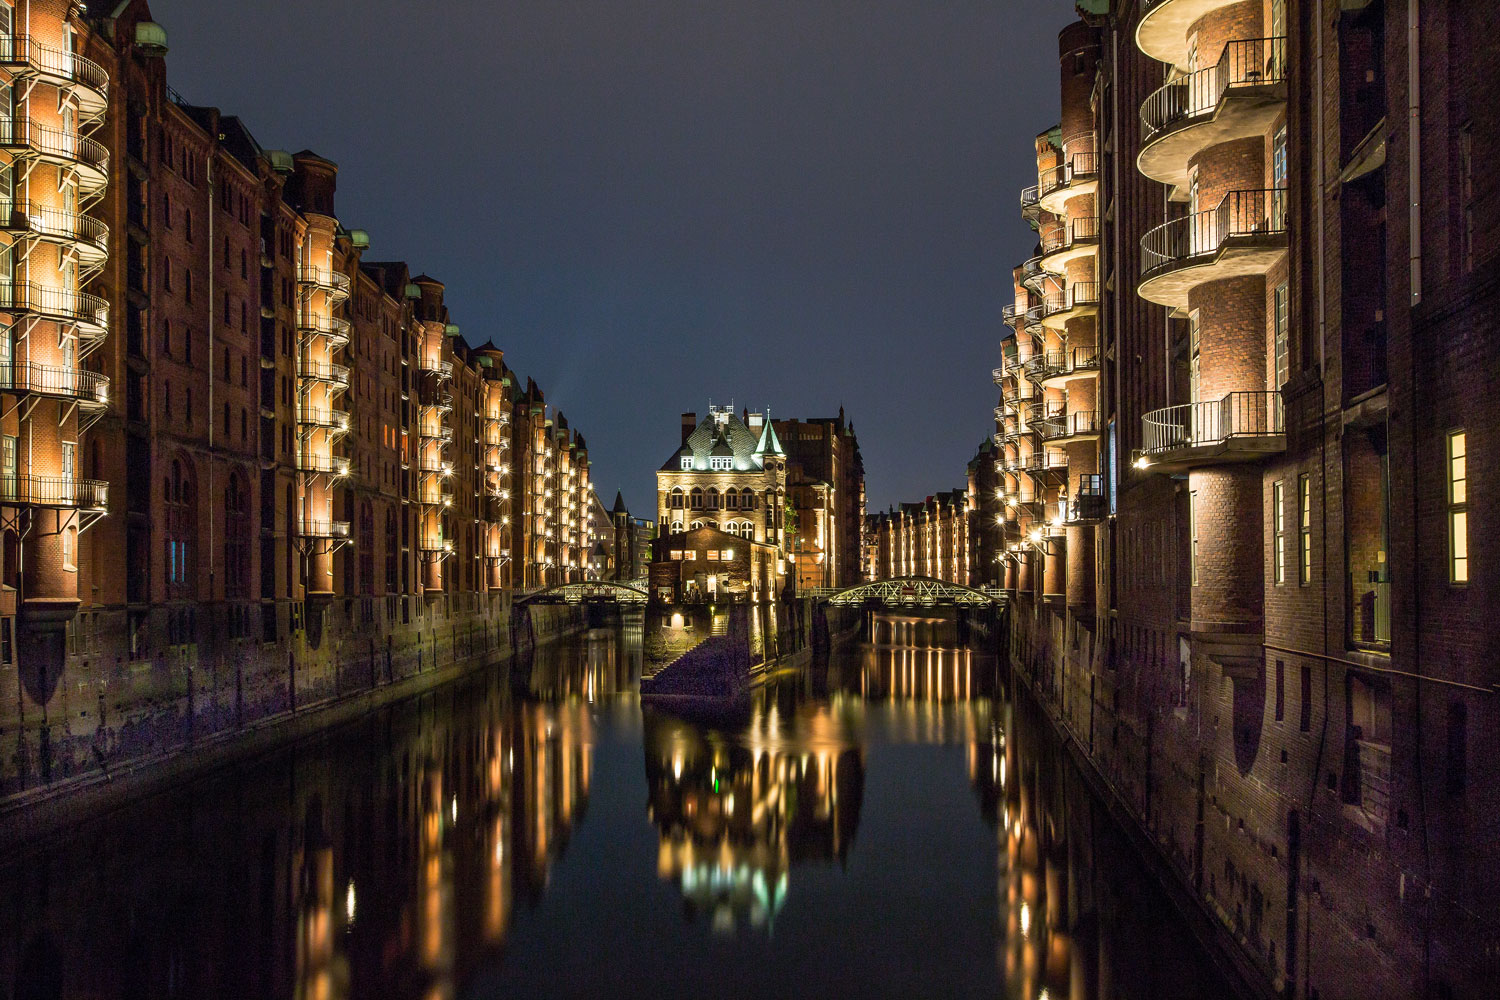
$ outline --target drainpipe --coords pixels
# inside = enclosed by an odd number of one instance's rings
[[[1408,147],[1410,237],[1410,306],[1416,306],[1422,301],[1421,275],[1421,144],[1419,0],[1408,0],[1407,25]]]
[[[207,230],[208,268],[207,288],[208,320],[208,408],[208,464],[209,596],[212,601],[216,576],[215,511],[216,495],[214,487],[214,430],[215,420],[214,397],[215,372],[214,357],[214,321],[215,315],[214,286],[215,253],[214,244],[214,150],[212,143],[206,156]]]

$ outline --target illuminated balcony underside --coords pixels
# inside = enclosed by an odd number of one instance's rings
[[[319,338],[326,340],[331,350],[336,350],[346,345],[349,340],[351,325],[348,320],[330,317],[303,317],[298,324],[300,343],[304,346]]]
[[[1088,295],[1068,295],[1064,301],[1049,303],[1044,311],[1041,322],[1045,327],[1064,332],[1068,323],[1074,320],[1097,315],[1099,304],[1096,292]]]
[[[106,375],[82,369],[22,362],[0,363],[0,392],[22,395],[34,395],[63,399],[75,399],[83,406],[105,406],[108,402],[109,379]]]
[[[1213,106],[1178,118],[1147,137],[1137,157],[1137,169],[1144,176],[1170,186],[1170,199],[1176,201],[1188,200],[1189,166],[1191,159],[1208,148],[1241,139],[1263,135],[1284,110],[1286,101],[1284,83],[1272,83],[1259,86],[1237,86],[1232,88]]]
[[[1099,435],[1098,417],[1092,412],[1080,412],[1063,414],[1039,421],[1036,425],[1036,431],[1041,440],[1050,443],[1059,443],[1097,439]]]
[[[1241,0],[1147,0],[1136,28],[1136,45],[1143,53],[1161,62],[1170,63],[1185,71],[1188,67],[1189,50],[1188,30],[1192,24],[1209,12],[1231,5]]]
[[[304,473],[311,475],[321,475],[344,476],[348,474],[349,468],[349,459],[336,456],[304,453],[298,457],[298,469]]]
[[[1173,309],[1175,313],[1185,316],[1188,308],[1189,293],[1200,285],[1245,276],[1267,274],[1287,253],[1287,238],[1285,232],[1230,237],[1210,252],[1182,257],[1156,267],[1143,275],[1137,290],[1141,298]]]
[[[316,407],[304,406],[299,408],[298,415],[298,423],[304,427],[342,432],[348,430],[348,414],[342,411]]]
[[[108,483],[99,480],[27,475],[0,475],[0,504],[11,506],[27,506],[102,512],[108,507]]]
[[[1076,169],[1070,165],[1065,169],[1063,178],[1053,187],[1040,197],[1039,203],[1042,210],[1058,216],[1065,214],[1066,203],[1076,197],[1095,194],[1098,187],[1098,179],[1097,168],[1091,165],[1094,161],[1092,154],[1083,154],[1091,164],[1087,171]]]
[[[1256,461],[1285,451],[1283,411],[1279,393],[1271,391],[1231,392],[1220,400],[1177,405],[1149,412],[1142,416],[1143,452],[1138,467],[1153,472],[1178,473],[1196,467]]]
[[[78,54],[41,43],[26,35],[0,35],[0,63],[14,78],[35,77],[42,83],[68,91],[77,103],[81,117],[86,118],[98,117],[105,112],[108,100],[109,75],[102,66]]]
[[[1093,257],[1097,255],[1099,246],[1097,235],[1075,235],[1051,248],[1044,247],[1044,252],[1040,262],[1043,269],[1053,275],[1064,275],[1068,264],[1085,257]]]
[[[0,202],[0,229],[10,234],[14,240],[34,239],[73,250],[77,255],[81,266],[87,269],[100,267],[107,258],[109,247],[109,229],[105,223],[90,216],[26,202]]]
[[[32,159],[70,170],[77,179],[79,192],[86,200],[96,199],[104,190],[108,182],[109,152],[103,144],[91,138],[34,121],[28,117],[0,117],[0,147],[10,150],[16,159]]]
[[[297,273],[298,284],[304,291],[319,292],[325,295],[331,306],[345,301],[349,296],[350,288],[350,280],[348,276],[336,270],[312,267],[300,267]]]

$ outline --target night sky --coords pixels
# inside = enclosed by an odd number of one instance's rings
[[[995,367],[1011,266],[1029,255],[1035,238],[1018,216],[1019,189],[1035,181],[1031,137],[1057,120],[1057,31],[1075,17],[1070,0],[319,0],[261,4],[206,0],[154,0],[152,14],[169,32],[168,81],[190,101],[240,115],[265,148],[312,149],[341,165],[337,211],[343,225],[370,231],[370,259],[402,259],[445,282],[452,316],[473,343],[493,338],[514,370],[533,377],[589,443],[595,485],[608,506],[619,486],[635,514],[654,516],[654,472],[678,444],[679,413],[721,403],[771,409],[773,417],[833,416],[842,404],[860,436],[871,510],[963,485],[965,464],[992,427]]]

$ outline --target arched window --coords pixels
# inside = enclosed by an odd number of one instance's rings
[[[710,487],[707,492],[707,508],[710,510],[717,510],[720,506],[720,495],[718,489],[714,487]]]
[[[725,491],[724,498],[724,505],[726,509],[734,510],[739,508],[739,494],[735,489],[731,488]]]
[[[694,510],[703,510],[703,490],[699,487],[693,487],[690,494],[690,508]]]
[[[224,543],[225,593],[227,598],[236,599],[249,596],[250,561],[249,550],[251,532],[248,491],[244,477],[236,470],[231,475],[225,489],[225,532]]]
[[[185,456],[179,456],[170,463],[168,475],[164,482],[166,522],[164,562],[167,597],[173,600],[189,600],[197,597],[196,553],[197,524],[195,476],[192,464]]]
[[[685,495],[680,487],[674,487],[670,494],[669,505],[669,509],[684,509]]]
[[[691,523],[691,530],[695,530],[700,529],[705,526],[703,520],[696,520]]]
[[[681,533],[683,530],[683,525],[684,523],[680,517],[675,519],[671,523],[671,533]]]
[[[740,506],[742,510],[752,510],[756,507],[755,496],[752,490],[748,487],[741,490],[741,499]]]

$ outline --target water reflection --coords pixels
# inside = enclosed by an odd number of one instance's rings
[[[626,991],[682,992],[681,983],[746,997],[785,995],[788,980],[828,994],[945,995],[979,992],[1031,999],[1224,995],[1037,714],[1005,690],[993,659],[955,644],[951,623],[881,617],[865,642],[805,671],[776,673],[754,696],[748,722],[707,726],[638,708],[634,691],[643,668],[641,627],[597,631],[537,650],[504,676],[446,687],[329,735],[105,818],[0,869],[0,997],[449,997],[526,992],[585,996],[620,990],[620,974],[646,977]],[[578,965],[579,949],[607,931],[609,961]]]

